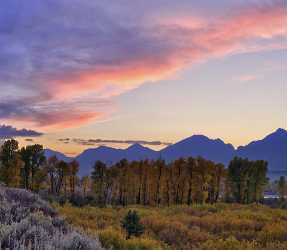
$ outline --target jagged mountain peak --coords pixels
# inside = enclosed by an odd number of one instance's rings
[[[136,150],[147,149],[147,147],[145,147],[139,143],[135,143],[133,144],[126,149],[129,150]]]
[[[287,139],[287,131],[284,129],[280,128],[278,129],[274,132],[267,136],[266,138],[275,137],[282,138],[286,137]]]
[[[194,135],[172,145],[167,147],[159,152],[162,157],[169,162],[181,157],[190,157],[190,156],[194,157],[201,156],[208,159],[212,160],[218,163],[223,163],[227,164],[229,160],[233,157],[235,151],[234,147],[230,144],[225,144],[222,140],[218,139],[211,139],[204,135]]]
[[[196,141],[194,140],[199,141],[206,141],[210,140],[210,138],[204,135],[200,134],[196,134],[194,135],[193,135],[185,139],[181,140],[182,141],[187,142],[192,141]]]
[[[94,149],[97,150],[114,150],[116,149],[108,146],[102,145]]]
[[[241,150],[247,147],[253,147],[260,144],[265,144],[270,143],[268,144],[275,143],[281,143],[286,141],[287,143],[287,131],[284,129],[280,128],[278,129],[272,133],[269,134],[262,139],[257,140],[253,141],[245,146],[242,146],[238,147],[238,150]]]
[[[282,170],[286,168],[287,158],[287,131],[281,128],[278,129],[260,140],[254,141],[247,145],[242,147],[239,147],[236,154],[242,157],[246,157],[252,160],[265,160],[269,163],[268,170]]]
[[[207,145],[220,145],[229,147],[232,151],[233,150],[235,149],[232,144],[228,144],[226,143],[222,140],[218,138],[216,139],[212,139],[204,135],[198,134],[200,135],[194,135],[169,146],[166,148],[171,147],[172,147],[175,145],[180,145],[186,144],[184,145],[195,144],[195,142],[198,146],[200,144]]]
[[[72,161],[74,159],[71,157],[69,157],[62,153],[48,148],[44,149],[44,154],[46,158],[50,158],[51,157],[56,156],[58,160],[62,160],[68,162]]]

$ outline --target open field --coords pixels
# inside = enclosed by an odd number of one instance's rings
[[[106,249],[156,250],[165,249],[187,250],[191,249],[206,250],[287,250],[287,211],[280,209],[273,209],[260,205],[215,204],[217,205],[185,206],[179,206],[159,208],[137,206],[109,208],[85,207],[79,208],[66,205],[62,207],[56,206],[59,213],[67,219],[72,224],[90,234],[94,235],[98,234],[101,242]],[[121,228],[121,220],[130,209],[138,211],[145,228],[145,234],[139,238],[134,238],[129,240],[125,240],[125,235]]]

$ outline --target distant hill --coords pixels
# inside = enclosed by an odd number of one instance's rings
[[[69,157],[65,155],[62,153],[49,149],[45,149],[44,152],[44,156],[45,154],[46,158],[49,158],[53,156],[56,156],[58,160],[63,160],[61,161],[69,162],[73,160],[73,158],[71,157]]]
[[[124,158],[130,161],[137,160],[154,159],[158,158],[158,152],[143,146],[139,144],[135,144],[125,149],[115,149],[110,147],[102,146],[92,149],[88,149],[75,158],[80,164],[81,168],[80,173],[81,176],[89,174],[93,165],[95,161],[99,160],[110,166],[111,165],[119,161]]]
[[[125,150],[124,151],[123,149],[125,158],[131,161],[135,160],[139,161],[140,160],[151,159],[155,159],[159,158],[159,152],[153,150],[149,148],[143,146],[139,144],[133,144],[133,145],[129,147]]]
[[[246,157],[253,160],[263,159],[269,162],[269,170],[274,171],[283,170],[287,171],[287,131],[283,129],[278,129],[273,133],[265,137],[264,139],[252,142],[245,146],[241,146],[236,150],[231,144],[227,144],[219,139],[211,139],[203,135],[195,135],[178,142],[165,148],[160,151],[155,151],[139,144],[135,144],[125,149],[119,149],[103,146],[97,148],[87,149],[75,158],[80,164],[80,176],[86,175],[90,174],[92,167],[96,160],[99,160],[109,165],[113,164],[124,158],[130,161],[136,160],[155,159],[161,158],[169,162],[182,157],[195,157],[200,156],[218,163],[222,163],[227,166],[230,160],[235,156]],[[55,154],[59,160],[69,161],[73,158],[68,157],[61,153],[46,149],[44,154],[49,157]]]
[[[200,156],[207,159],[211,160],[217,163],[221,163],[228,164],[231,158],[235,155],[235,151],[234,147],[230,144],[225,144],[222,140],[218,139],[214,140],[208,138],[208,137],[201,135],[195,135],[190,137],[172,145],[160,151],[160,154],[162,158],[169,162],[182,157],[187,157],[191,156],[195,157]]]
[[[246,157],[253,160],[257,160],[260,159],[268,161],[269,165],[269,169],[274,171],[283,170],[287,171],[287,131],[283,129],[278,129],[273,133],[267,136],[263,140],[254,141],[247,145],[242,147],[239,147],[237,151],[237,155],[242,157]]]
[[[99,146],[101,147],[90,149],[88,149],[83,152],[78,156],[75,159],[79,162],[80,166],[80,173],[79,171],[80,176],[82,176],[90,174],[92,167],[95,162],[95,161],[99,160],[107,164],[107,165],[111,165],[116,162],[117,162],[123,158],[124,158],[124,150],[120,149],[116,149],[109,147],[103,146]]]

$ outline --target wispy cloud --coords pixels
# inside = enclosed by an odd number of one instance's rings
[[[57,140],[63,143],[74,143],[86,146],[100,145],[105,144],[130,144],[128,145],[137,144],[153,146],[165,146],[170,145],[172,144],[168,142],[156,141],[136,140],[124,140],[104,139],[90,139],[72,138],[61,138]]]

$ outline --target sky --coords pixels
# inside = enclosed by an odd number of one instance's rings
[[[21,144],[40,143],[47,147],[75,156],[86,148],[107,145],[121,148],[137,142],[152,148],[159,149],[193,134],[203,134],[211,138],[220,138],[235,146],[244,145],[253,140],[261,138],[280,127],[287,128],[286,99],[287,87],[287,0],[177,0],[136,0],[132,1],[124,0],[96,1],[84,0],[1,0],[0,5],[0,105],[0,137],[5,138],[9,135],[17,138]]]

